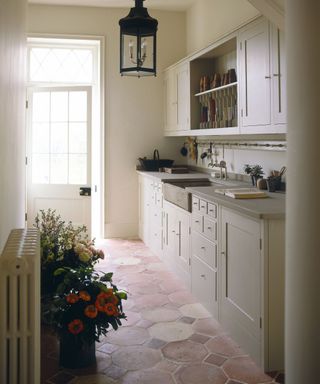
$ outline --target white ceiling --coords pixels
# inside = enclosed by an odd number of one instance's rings
[[[134,0],[29,0],[29,3],[43,4],[60,5],[86,6],[112,7],[130,8],[134,6]],[[145,0],[144,6],[151,9],[173,10],[180,11],[184,11],[189,8],[189,7],[198,0]]]

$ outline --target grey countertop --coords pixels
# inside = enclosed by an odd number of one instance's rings
[[[205,173],[193,172],[186,173],[182,174],[171,174],[163,172],[153,172],[141,171],[137,171],[137,173],[142,175],[145,176],[155,178],[160,180],[158,181],[173,180],[194,179],[201,179],[205,178],[206,179],[210,178],[210,175]]]
[[[197,187],[187,188],[188,191],[199,197],[215,203],[220,204],[228,208],[234,209],[242,213],[258,219],[285,219],[285,193],[279,192],[272,193],[266,192],[269,197],[256,199],[236,199],[213,192],[222,186],[217,184],[217,187],[212,186],[206,187]]]
[[[222,188],[228,188],[228,184],[222,185],[218,183],[212,186],[192,187],[185,188],[190,192],[195,195],[208,201],[223,205],[228,208],[234,209],[242,213],[258,219],[285,219],[285,193],[281,192],[267,193],[269,197],[256,199],[236,199],[219,194],[215,192],[215,189]],[[184,174],[171,174],[160,172],[153,172],[137,171],[139,174],[159,179],[159,181],[174,180],[211,178],[209,174],[192,172]],[[246,186],[250,187],[250,184],[239,182],[239,186]],[[229,181],[234,184],[234,180]]]

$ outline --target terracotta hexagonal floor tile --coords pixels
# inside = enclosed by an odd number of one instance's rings
[[[207,318],[209,319],[200,319],[193,324],[192,326],[194,330],[198,333],[203,334],[210,336],[216,336],[222,333],[223,333],[223,331],[221,327],[217,321],[212,318]]]
[[[134,325],[139,321],[140,321],[141,317],[139,313],[128,310],[126,310],[125,313],[127,317],[126,319],[121,320],[123,328],[124,327],[126,327]]]
[[[150,308],[155,308],[160,307],[167,303],[168,303],[168,298],[166,295],[160,294],[151,294],[149,295],[144,295],[140,296],[135,299],[135,307],[138,311],[139,310]]]
[[[225,335],[221,336],[218,336],[214,338],[209,340],[206,344],[206,345],[210,352],[215,353],[229,357],[233,357],[246,354],[241,350],[241,349],[238,344],[235,343],[232,339]]]
[[[224,384],[227,382],[227,378],[224,373],[220,368],[211,365],[203,364],[194,364],[183,367],[175,374],[176,380],[178,384],[207,384],[211,383],[218,384]]]
[[[123,346],[140,345],[146,342],[150,337],[148,331],[142,328],[135,327],[125,327],[112,332],[112,331],[108,333],[108,341],[109,343],[118,345]]]
[[[152,337],[162,340],[170,342],[174,341],[178,341],[188,339],[193,333],[193,329],[192,331],[191,325],[178,322],[166,322],[160,323],[155,324],[148,329]]]
[[[211,315],[203,305],[199,303],[195,303],[191,304],[187,304],[180,307],[179,309],[184,316],[186,316],[201,319],[209,318],[213,317]]]
[[[244,356],[246,357],[237,357],[227,360],[223,366],[224,370],[230,379],[237,380],[244,382],[248,384],[265,383],[272,381],[272,379],[263,372],[254,362],[251,358]]]
[[[209,337],[204,335],[198,334],[194,334],[188,339],[197,343],[204,344],[211,338]]]
[[[187,304],[191,304],[196,302],[196,301],[192,294],[189,292],[185,290],[181,290],[170,294],[169,296],[169,300],[180,305],[181,306]]]
[[[210,354],[205,360],[206,363],[212,364],[218,366],[222,366],[223,364],[226,360],[227,359],[219,355],[214,354]]]
[[[144,310],[142,313],[142,317],[147,320],[149,320],[155,323],[158,322],[163,322],[174,321],[178,319],[181,315],[179,311],[173,309],[161,308],[154,308],[156,309],[148,310]]]
[[[123,369],[128,370],[139,370],[153,367],[153,366],[161,361],[161,355],[160,351],[145,347],[141,346],[132,346],[128,347],[122,347],[120,348],[112,354],[112,359],[115,364]]]
[[[152,284],[144,282],[143,283],[139,282],[137,283],[129,284],[128,286],[128,290],[131,294],[138,295],[143,295],[160,293],[161,291],[160,287],[156,284]]]
[[[137,371],[129,372],[124,376],[122,380],[122,384],[174,384],[173,378],[172,377],[169,373],[158,370],[146,370],[144,371]]]
[[[162,350],[164,356],[170,360],[174,360],[178,362],[194,362],[192,363],[200,362],[206,357],[208,353],[205,347],[201,344],[195,343],[189,340],[183,340],[185,341],[172,342],[166,345]]]

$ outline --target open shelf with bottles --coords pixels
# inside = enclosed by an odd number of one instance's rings
[[[191,131],[210,129],[214,135],[219,133],[214,130],[218,130],[220,135],[222,129],[230,129],[233,133],[237,133],[238,129],[238,93],[237,70],[237,39],[235,35],[214,47],[205,51],[200,55],[190,60],[190,88],[191,98],[190,103]]]

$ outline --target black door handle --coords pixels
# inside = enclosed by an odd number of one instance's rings
[[[79,191],[80,196],[91,196],[91,187],[80,187],[80,193]]]

